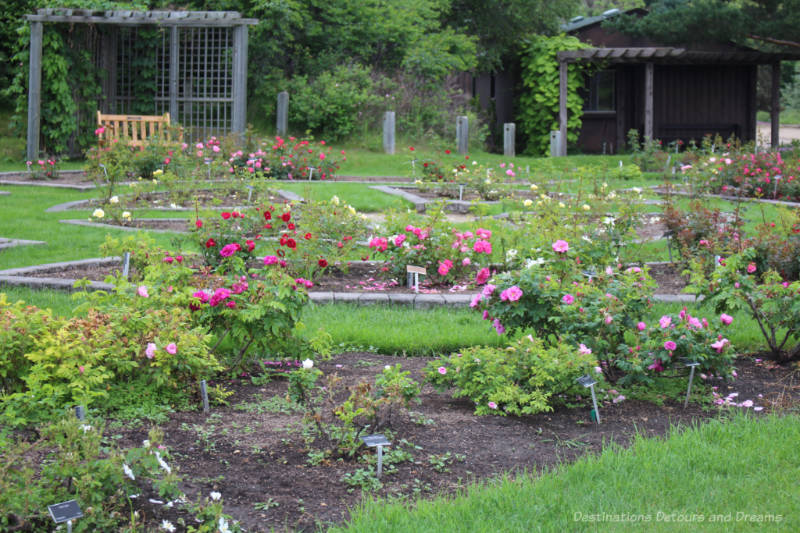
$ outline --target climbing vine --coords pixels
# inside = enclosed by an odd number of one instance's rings
[[[565,50],[573,50],[589,47],[576,38],[562,34],[554,37],[536,36],[532,38],[524,52],[522,79],[524,91],[520,99],[519,119],[521,132],[527,137],[526,152],[533,155],[546,155],[549,151],[550,131],[559,129],[559,68],[556,53]],[[578,91],[584,84],[585,75],[589,67],[582,64],[571,64],[568,70],[567,105],[567,139],[569,143],[576,143],[581,123],[583,100]]]
[[[78,155],[94,143],[95,113],[102,97],[102,80],[104,73],[96,67],[89,44],[91,35],[101,31],[98,27],[82,24],[45,23],[42,44],[42,73],[40,125],[40,145],[42,153],[50,155],[61,154]],[[14,77],[8,88],[3,92],[3,96],[15,104],[14,122],[19,131],[24,131],[27,116],[30,36],[30,25],[24,24],[17,29],[18,38],[12,60],[15,67]],[[106,9],[147,9],[144,4],[98,0],[46,0],[36,6],[46,8],[51,7],[108,10]],[[146,46],[154,47],[157,40],[153,39]]]

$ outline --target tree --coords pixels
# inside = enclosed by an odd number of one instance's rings
[[[793,50],[800,47],[800,0],[753,0],[745,2],[740,0],[657,0],[648,2],[649,13],[643,17],[625,15],[608,20],[606,24],[626,33],[637,36],[646,36],[661,43],[673,45],[687,45],[711,42],[731,42],[767,51]]]
[[[511,59],[515,59],[522,48],[522,41],[533,34],[552,35],[558,33],[560,25],[579,10],[581,0],[452,0],[445,21],[453,29],[475,37],[478,41],[478,70],[484,72],[503,69]]]

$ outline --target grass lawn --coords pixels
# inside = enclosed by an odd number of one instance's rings
[[[571,465],[565,465],[539,476],[506,477],[497,482],[472,486],[456,497],[416,501],[412,506],[397,502],[371,502],[358,509],[347,526],[330,530],[350,533],[455,531],[462,532],[532,532],[600,531],[713,532],[763,531],[792,532],[800,530],[800,499],[797,492],[797,481],[800,477],[800,457],[794,444],[800,441],[800,418],[796,415],[757,418],[737,414],[730,422],[717,420],[686,430],[674,430],[667,439],[637,438],[629,450],[610,445],[600,456],[586,456]]]

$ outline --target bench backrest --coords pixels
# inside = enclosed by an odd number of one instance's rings
[[[104,144],[112,140],[123,140],[129,144],[138,146],[143,144],[153,137],[163,140],[170,140],[169,130],[170,122],[170,116],[168,112],[161,116],[103,114],[98,110],[97,115],[98,128],[105,128],[98,136],[100,143]]]

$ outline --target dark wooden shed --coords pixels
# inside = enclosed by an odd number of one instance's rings
[[[603,27],[602,22],[619,11],[596,17],[574,19],[563,29],[588,44],[592,48],[557,53],[561,75],[560,138],[566,139],[566,75],[569,64],[579,62],[595,62],[600,69],[587,81],[582,126],[577,147],[584,153],[614,153],[625,145],[627,133],[632,129],[638,130],[640,138],[658,139],[666,143],[678,140],[702,139],[707,134],[720,134],[724,139],[733,135],[745,141],[756,140],[756,82],[758,64],[769,64],[772,68],[772,144],[778,145],[778,85],[781,60],[798,60],[800,55],[762,52],[730,44],[712,44],[690,47],[664,46],[646,39],[631,37]],[[566,155],[566,142],[560,142],[559,155]]]

